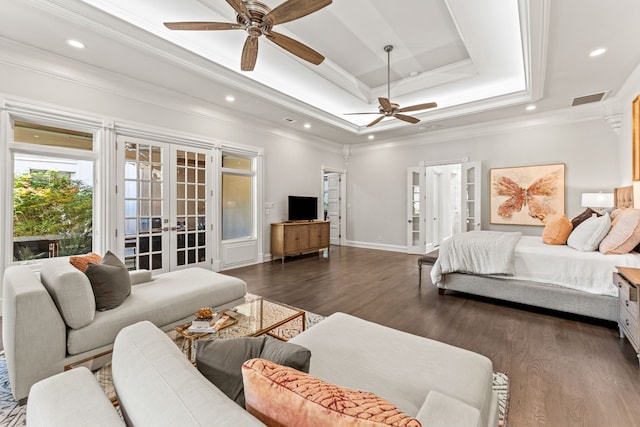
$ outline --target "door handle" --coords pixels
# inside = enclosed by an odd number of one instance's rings
[[[412,220],[408,220],[408,223],[412,223]]]

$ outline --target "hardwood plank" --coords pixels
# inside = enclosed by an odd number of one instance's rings
[[[450,292],[440,297],[429,279],[429,266],[423,266],[422,289],[417,288],[418,278],[417,256],[392,252],[332,246],[328,258],[311,255],[288,259],[284,266],[278,261],[225,271],[246,281],[250,292],[325,315],[338,311],[345,312],[407,332],[434,339],[484,354],[492,360],[496,371],[507,373],[512,383],[508,421],[509,427],[548,426],[640,426],[640,368],[636,356],[628,342],[621,340],[615,323],[600,321]]]

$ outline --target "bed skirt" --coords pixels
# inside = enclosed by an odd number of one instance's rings
[[[443,284],[438,291],[451,290],[518,303],[610,321],[618,322],[618,298],[612,296],[591,294],[555,285],[523,280],[514,280],[462,273],[451,273],[444,275]]]

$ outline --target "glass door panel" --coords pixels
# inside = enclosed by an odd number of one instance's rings
[[[411,254],[425,254],[425,228],[424,230],[425,216],[424,207],[425,207],[423,190],[424,180],[424,168],[419,167],[417,168],[408,168],[407,177],[407,193],[408,205],[407,210],[408,214],[407,233],[407,252]]]

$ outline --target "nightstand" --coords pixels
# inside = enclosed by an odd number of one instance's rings
[[[619,323],[620,333],[622,338],[626,337],[636,352],[640,361],[640,342],[639,313],[639,302],[638,302],[640,282],[640,269],[624,267],[616,267],[619,273],[614,273],[613,277],[614,283],[619,288]]]

